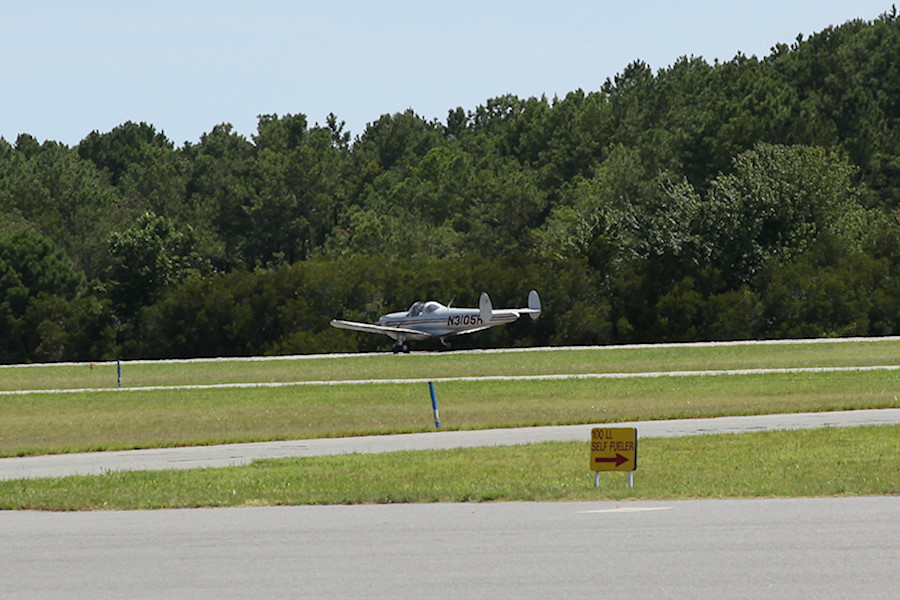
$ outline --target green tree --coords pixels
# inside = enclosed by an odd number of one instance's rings
[[[859,195],[854,180],[855,168],[837,153],[820,148],[801,146],[779,146],[763,144],[736,157],[734,173],[718,177],[713,183],[705,208],[705,233],[713,242],[712,247],[717,250],[712,263],[728,275],[734,284],[748,283],[769,259],[788,261],[807,250],[822,233],[838,235],[844,243],[859,248],[865,235],[866,212],[859,202]]]
[[[34,347],[28,353],[28,359],[43,362],[108,360],[116,357],[116,329],[114,316],[108,301],[100,301],[91,296],[67,300],[57,296],[36,299],[30,303],[24,319],[25,328],[34,335]]]
[[[384,115],[376,121],[368,125],[354,146],[354,155],[360,164],[364,172],[376,174],[395,168],[403,168],[424,155],[443,138],[442,129],[438,123],[426,121],[410,110],[392,115]]]
[[[194,242],[191,228],[179,229],[171,220],[148,212],[141,216],[132,228],[112,234],[109,243],[109,251],[113,261],[109,278],[109,294],[124,316],[130,316],[157,296],[161,290],[184,281],[193,273],[203,271],[204,265],[194,248]]]
[[[247,210],[257,199],[251,176],[255,151],[253,145],[242,136],[234,132],[232,124],[221,124],[214,127],[212,131],[202,136],[198,146],[186,145],[183,151],[191,167],[187,187],[188,202],[210,234],[201,238],[204,243],[203,253],[218,269],[229,269],[254,266],[252,258],[248,257],[245,250],[247,233],[250,229],[247,217]]]
[[[0,341],[0,361],[13,362],[33,359],[33,353],[39,341],[33,320],[28,318],[28,314],[38,302],[56,298],[63,302],[76,299],[84,290],[85,275],[77,269],[71,260],[46,237],[27,229],[0,233]]]
[[[79,143],[77,150],[81,158],[91,161],[100,169],[108,174],[113,185],[118,185],[123,175],[136,164],[143,162],[148,147],[172,151],[173,145],[162,132],[157,132],[154,126],[144,122],[138,123],[128,121],[104,135],[95,130]]]
[[[54,295],[66,298],[74,298],[83,291],[85,280],[84,274],[80,272],[66,254],[59,249],[48,238],[28,229],[11,232],[0,233],[0,261],[4,265],[0,272],[0,301],[7,303],[18,313],[23,313],[30,298],[43,297]]]
[[[8,146],[0,154],[0,213],[15,213],[64,251],[89,278],[96,278],[106,265],[106,252],[102,241],[116,224],[124,219],[116,191],[89,161],[81,159],[75,151],[55,142],[46,142],[40,146],[32,137],[22,135],[15,151],[10,152]]]
[[[123,199],[127,212],[135,217],[147,210],[181,222],[194,223],[198,229],[207,230],[208,226],[204,227],[203,214],[198,214],[187,201],[187,189],[190,165],[183,152],[150,144],[144,144],[135,153],[134,159],[120,175],[117,188]]]
[[[884,299],[883,292],[889,290],[896,295],[897,288],[890,273],[889,263],[846,247],[835,237],[822,237],[804,255],[789,263],[771,264],[761,276],[759,285],[764,303],[765,317],[772,337],[833,337],[880,334],[884,333],[883,323],[878,323],[878,330],[873,330],[873,322],[878,321],[879,303]]]

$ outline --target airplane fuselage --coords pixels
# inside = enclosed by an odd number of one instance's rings
[[[433,337],[443,337],[513,322],[518,318],[518,314],[506,313],[502,310],[494,310],[489,321],[485,322],[477,308],[451,308],[434,301],[415,303],[408,311],[389,313],[377,320],[380,326],[420,331],[420,335],[409,333],[392,335],[386,331],[393,339],[400,339],[401,334],[405,339],[421,340]]]

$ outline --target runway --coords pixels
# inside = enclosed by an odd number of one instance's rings
[[[667,437],[822,427],[844,427],[900,423],[900,408],[749,416],[564,426],[552,426],[464,431],[438,431],[412,434],[315,439],[223,445],[7,458],[0,459],[0,480],[5,480],[76,475],[97,475],[109,472],[124,471],[219,467],[248,464],[256,459],[402,451],[524,444],[548,441],[589,441],[592,427],[606,425],[613,426],[636,427],[640,438]]]
[[[613,503],[607,502],[324,506],[74,513],[0,512],[0,588],[3,598],[38,600],[64,598],[118,599],[171,598],[216,599],[245,598],[507,598],[528,599],[598,597],[642,599],[747,599],[894,599],[897,593],[896,557],[900,555],[900,498],[894,497],[867,498],[724,500]]]

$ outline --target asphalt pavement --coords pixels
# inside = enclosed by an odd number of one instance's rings
[[[118,599],[181,598],[226,600],[232,598],[466,598],[515,598],[519,600],[552,598],[705,599],[896,599],[900,545],[900,497],[784,499],[647,502],[512,503],[275,507],[82,513],[0,512],[0,595],[5,599],[42,600],[64,598]]]

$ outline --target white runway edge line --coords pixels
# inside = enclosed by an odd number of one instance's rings
[[[587,379],[621,379],[644,378],[718,376],[855,372],[880,371],[900,371],[900,365],[876,365],[870,366],[774,368],[652,372],[557,374],[510,376],[478,376],[390,379],[340,380],[316,380],[285,382],[273,382],[147,386],[104,388],[88,388],[0,391],[0,396],[11,396],[41,394],[68,394],[110,392],[118,393],[156,391],[267,388],[306,386],[330,386],[386,384],[417,384],[451,382],[520,381]]]

